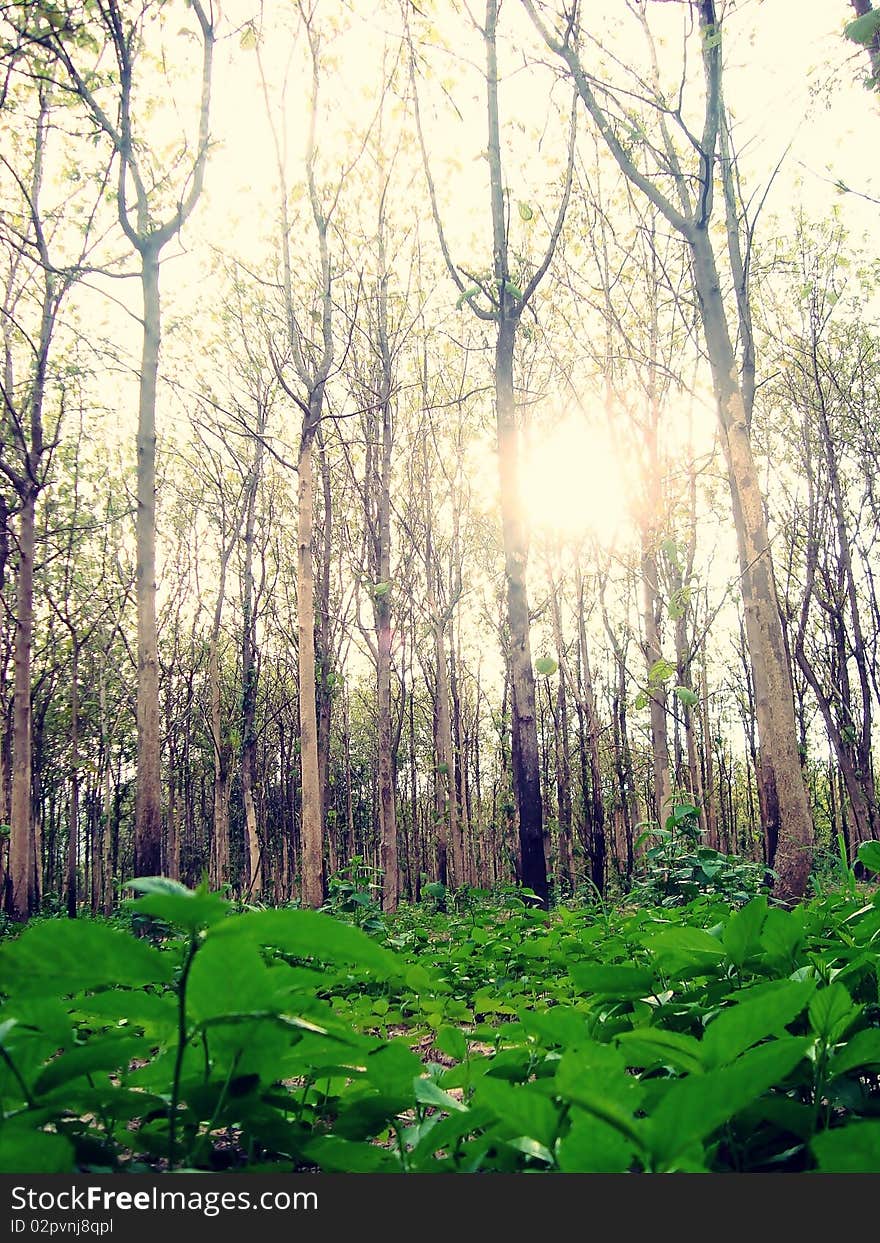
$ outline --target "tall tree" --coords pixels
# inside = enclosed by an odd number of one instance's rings
[[[544,254],[520,289],[509,246],[510,197],[503,178],[497,37],[500,5],[497,0],[487,0],[483,27],[479,30],[484,46],[488,142],[489,190],[493,253],[490,278],[475,280],[453,262],[446,240],[423,136],[416,91],[416,116],[433,214],[446,267],[461,296],[480,320],[495,325],[494,389],[509,640],[508,654],[511,676],[511,716],[514,789],[519,825],[521,882],[535,893],[543,906],[548,902],[548,890],[538,747],[535,679],[531,653],[529,603],[527,581],[528,539],[521,497],[519,439],[520,416],[514,375],[517,331],[523,315],[550,266],[563,225],[571,188],[575,137],[574,112],[572,116],[564,189]],[[489,306],[480,305],[480,295]]]
[[[283,344],[273,341],[270,345],[280,385],[301,414],[297,453],[297,592],[301,805],[302,899],[307,906],[318,907],[324,902],[324,817],[318,749],[318,722],[316,688],[315,458],[327,387],[335,363],[333,277],[329,237],[330,220],[339,198],[341,181],[328,205],[323,202],[319,185],[317,134],[321,76],[321,34],[314,4],[299,4],[299,20],[308,45],[310,83],[305,158],[305,166],[309,213],[318,251],[318,275],[311,289],[307,290],[304,308],[298,301],[295,290],[292,242],[294,223],[290,218],[285,125],[272,116],[265,70],[260,60],[261,77],[274,144],[279,188],[281,281]]]
[[[14,919],[25,920],[36,904],[39,880],[32,806],[32,665],[37,502],[47,480],[65,409],[65,369],[51,366],[62,304],[85,268],[91,247],[96,207],[94,200],[75,229],[76,252],[64,255],[63,216],[45,207],[46,186],[56,174],[57,159],[50,161],[56,93],[51,83],[40,76],[26,103],[19,104],[18,120],[25,140],[27,171],[22,175],[5,155],[1,166],[11,192],[0,231],[5,259],[0,317],[3,356],[0,380],[0,472],[14,496],[14,503],[2,502],[4,539],[11,512],[17,510],[17,556],[15,586],[14,684],[12,723],[12,775],[7,907]],[[99,174],[94,192],[98,203],[106,184]],[[54,135],[56,155],[63,139],[60,133]]]
[[[71,13],[69,22],[49,23],[40,41],[64,74],[65,85],[78,97],[94,124],[110,143],[117,160],[117,202],[119,226],[139,259],[143,312],[137,436],[137,509],[136,516],[138,631],[137,642],[138,695],[137,700],[138,741],[134,865],[135,875],[157,874],[161,869],[162,835],[156,545],[156,414],[161,334],[160,263],[163,250],[179,234],[195,208],[203,188],[209,145],[209,129],[216,16],[212,4],[189,0],[202,50],[195,153],[191,156],[185,139],[171,168],[158,165],[143,130],[149,123],[150,105],[139,107],[150,39],[146,29],[161,5],[155,0],[133,9],[117,0],[108,0],[84,17]],[[110,83],[102,62],[107,48],[116,67]],[[92,48],[92,62],[83,63]]]
[[[571,5],[557,30],[546,24],[533,0],[521,0],[548,47],[564,63],[586,109],[624,175],[686,241],[691,256],[693,280],[713,382],[737,537],[748,648],[753,672],[760,751],[762,806],[772,863],[778,875],[776,893],[784,900],[794,900],[805,893],[812,860],[813,827],[800,765],[789,662],[781,622],[762,491],[749,433],[755,386],[754,349],[748,286],[748,253],[742,243],[743,215],[737,209],[734,160],[730,156],[728,126],[722,95],[722,22],[715,0],[700,0],[696,5],[704,81],[702,121],[699,134],[685,124],[681,109],[671,111],[664,103],[645,0],[636,9],[649,43],[649,79],[639,82],[656,111],[657,139],[650,140],[642,127],[636,148],[625,137],[609,106],[602,106],[579,49],[579,5]],[[716,194],[716,174],[721,180],[729,268],[736,297],[736,315],[732,330],[710,225]],[[669,119],[680,122],[687,149],[696,152],[697,168],[689,170],[674,143]],[[734,332],[739,336],[741,358],[735,352]],[[644,163],[653,161],[654,173],[644,171]],[[672,198],[662,187],[671,183]]]

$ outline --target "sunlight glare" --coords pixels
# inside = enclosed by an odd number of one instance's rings
[[[605,427],[588,425],[582,417],[568,415],[552,427],[532,430],[524,444],[521,465],[521,488],[527,522],[533,532],[542,533],[564,542],[590,536],[608,549],[617,543],[629,519],[623,473],[617,452]]]

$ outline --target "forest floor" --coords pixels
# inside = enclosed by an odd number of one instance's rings
[[[458,893],[444,912],[426,901],[384,919],[367,903],[353,903],[361,928],[338,915],[297,909],[239,909],[220,896],[157,878],[136,882],[141,894],[114,920],[42,918],[0,943],[0,1093],[0,1172],[207,1170],[393,1172],[755,1172],[880,1171],[880,894],[851,883],[785,911],[760,894],[739,905],[707,895],[678,905],[560,906],[549,914],[530,907],[514,891]],[[132,922],[146,919],[150,936],[132,936]]]

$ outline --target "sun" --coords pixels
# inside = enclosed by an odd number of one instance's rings
[[[565,542],[591,536],[604,547],[611,548],[620,541],[631,521],[626,501],[627,491],[619,456],[611,437],[603,426],[591,424],[582,416],[570,414],[548,427],[532,428],[523,441],[520,467],[521,493],[526,520],[531,530]]]

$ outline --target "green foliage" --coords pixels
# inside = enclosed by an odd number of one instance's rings
[[[860,863],[871,872],[880,873],[880,842],[872,840],[861,844],[858,849],[857,856]]]
[[[858,17],[846,25],[844,29],[844,35],[848,40],[865,46],[869,45],[880,30],[880,10],[875,9]]]
[[[689,800],[674,805],[663,827],[651,828],[640,836],[637,843],[653,842],[644,853],[644,870],[633,886],[633,896],[646,905],[655,904],[665,907],[681,905],[704,895],[721,897],[733,905],[745,903],[763,888],[764,869],[759,865],[735,855],[726,855],[700,843],[699,808]]]
[[[362,856],[352,856],[350,863],[330,877],[328,884],[328,900],[324,908],[327,913],[341,917],[370,932],[380,931],[384,928],[379,897],[382,887],[378,871],[365,863]]]
[[[788,912],[759,895],[734,912],[717,894],[670,907],[560,909],[550,916],[509,893],[476,892],[450,911],[406,907],[374,936],[327,913],[293,909],[236,911],[221,896],[157,881],[140,881],[129,914],[152,919],[153,944],[100,921],[44,919],[1,947],[3,1003],[0,1012],[0,1171],[21,1173],[185,1168],[394,1172],[765,1172],[880,1171],[880,996],[875,945],[880,934],[880,902],[833,893]],[[681,803],[673,831],[686,837],[688,816]]]

